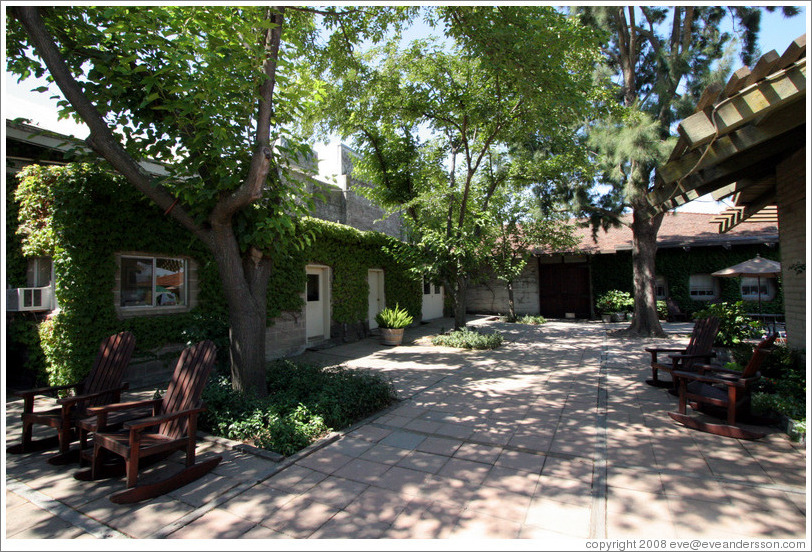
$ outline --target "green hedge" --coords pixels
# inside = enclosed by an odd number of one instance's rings
[[[692,313],[706,307],[708,302],[692,300],[689,293],[689,278],[691,274],[708,274],[753,258],[758,254],[764,258],[780,261],[780,253],[778,248],[761,245],[742,245],[726,249],[720,246],[700,247],[691,247],[689,252],[677,247],[657,250],[655,261],[655,274],[665,276],[669,294],[685,312]],[[613,254],[594,255],[591,260],[591,269],[593,288],[593,297],[598,297],[613,289],[633,293],[632,253],[624,251]],[[719,302],[734,302],[742,300],[738,278],[720,278],[720,293]],[[761,310],[765,313],[783,313],[783,294],[779,279],[778,292],[774,300],[761,302]],[[746,312],[756,312],[758,308],[758,301],[744,301]]]
[[[38,326],[49,382],[57,385],[78,380],[88,371],[103,337],[125,329],[135,333],[140,354],[168,343],[184,343],[202,335],[222,342],[226,326],[214,324],[212,320],[228,320],[216,265],[204,246],[119,176],[102,171],[90,164],[72,164],[62,167],[30,165],[23,170],[9,212],[20,216],[7,232],[7,247],[13,254],[12,281],[16,286],[25,282],[25,256],[50,256],[54,262],[59,313]],[[302,309],[306,263],[326,264],[332,268],[333,322],[338,324],[361,323],[367,319],[368,268],[384,269],[387,305],[398,303],[419,318],[422,302],[419,280],[390,253],[398,240],[375,232],[362,232],[345,226],[308,218],[300,222],[299,234],[310,237],[306,247],[291,250],[276,259],[268,293],[268,325],[283,311]],[[140,251],[169,256],[189,256],[197,261],[199,279],[198,307],[188,313],[118,319],[114,306],[115,254],[121,251]],[[22,223],[20,235],[13,230]],[[228,356],[220,345],[221,357]]]

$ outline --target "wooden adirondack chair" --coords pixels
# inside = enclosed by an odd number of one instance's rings
[[[216,348],[211,341],[205,340],[183,350],[163,398],[108,405],[88,410],[98,418],[100,428],[105,426],[105,417],[111,413],[151,405],[154,409],[151,417],[125,422],[122,431],[109,433],[101,431],[93,433],[92,468],[78,472],[74,477],[80,480],[96,479],[107,476],[104,460],[105,454],[112,453],[124,458],[127,490],[112,494],[110,500],[115,503],[132,503],[158,496],[192,482],[214,468],[223,458],[219,456],[195,464],[197,415],[206,409],[200,398],[215,360]],[[161,481],[146,485],[136,486],[139,464],[142,459],[155,456],[164,457],[175,451],[186,449],[186,469]]]
[[[121,332],[105,339],[101,344],[98,354],[88,375],[79,383],[68,385],[45,387],[16,392],[24,401],[22,417],[22,442],[7,449],[8,453],[17,454],[42,450],[53,447],[58,442],[60,454],[48,460],[53,464],[63,464],[72,459],[69,453],[70,444],[74,437],[76,420],[86,415],[88,408],[119,401],[121,392],[129,387],[121,381],[135,347],[135,338],[131,332]],[[75,390],[73,395],[57,400],[57,408],[34,412],[34,396],[47,394],[70,389]],[[32,436],[34,424],[49,426],[57,430],[57,436],[33,441]]]
[[[663,381],[658,378],[660,370],[670,373],[676,370],[687,371],[693,371],[696,364],[701,363],[708,363],[715,354],[712,350],[713,343],[719,328],[719,319],[715,317],[708,317],[696,321],[687,347],[683,349],[665,348],[645,348],[651,355],[652,378],[645,380],[647,384],[657,387],[676,387],[672,376],[672,381]],[[669,353],[670,362],[662,362],[658,360],[658,354]]]
[[[721,367],[709,365],[699,366],[697,372],[673,371],[672,375],[677,381],[679,396],[679,412],[668,412],[671,418],[690,428],[719,435],[741,439],[757,439],[763,437],[764,433],[750,431],[737,426],[735,422],[745,420],[749,415],[751,389],[754,383],[761,378],[759,370],[764,359],[771,352],[771,348],[776,338],[775,334],[760,342],[755,348],[752,357],[742,372],[727,370]],[[710,408],[723,409],[727,424],[707,423],[687,415],[688,403],[694,409],[709,413]]]

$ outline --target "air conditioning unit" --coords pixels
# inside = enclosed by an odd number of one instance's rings
[[[19,288],[7,289],[7,311],[48,311],[53,310],[53,287],[30,288]]]

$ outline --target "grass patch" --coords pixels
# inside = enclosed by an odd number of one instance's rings
[[[279,360],[270,364],[267,371],[268,398],[259,398],[232,391],[230,376],[214,376],[202,394],[208,408],[200,417],[200,429],[222,437],[251,443],[258,447],[288,456],[304,448],[328,432],[342,429],[392,404],[396,399],[394,390],[390,382],[379,374],[340,367],[321,367],[296,363],[289,360]]]
[[[471,349],[493,349],[501,345],[503,341],[503,337],[498,331],[490,334],[484,334],[477,331],[466,328],[460,330],[456,330],[449,333],[436,336],[431,340],[434,345]]]

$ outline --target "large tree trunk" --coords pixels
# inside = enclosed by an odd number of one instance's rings
[[[660,214],[648,219],[643,216],[641,210],[634,208],[632,225],[633,243],[633,253],[634,315],[632,323],[624,332],[629,335],[656,337],[664,337],[665,335],[659,322],[656,306],[655,285],[655,258],[657,247],[657,234],[664,214]]]
[[[454,313],[454,330],[460,330],[466,326],[466,308],[467,278],[463,276],[458,276],[451,284],[445,286],[451,293],[451,297]]]
[[[516,316],[514,294],[514,289],[512,281],[507,281],[506,285],[508,296],[509,315],[509,319],[512,321],[516,320]]]
[[[266,375],[265,342],[267,307],[267,286],[271,269],[271,261],[256,250],[252,250],[241,257],[231,225],[219,227],[213,226],[213,242],[211,246],[219,271],[224,293],[227,299],[230,328],[230,351],[232,386],[235,390],[252,393],[260,397],[267,396]]]

